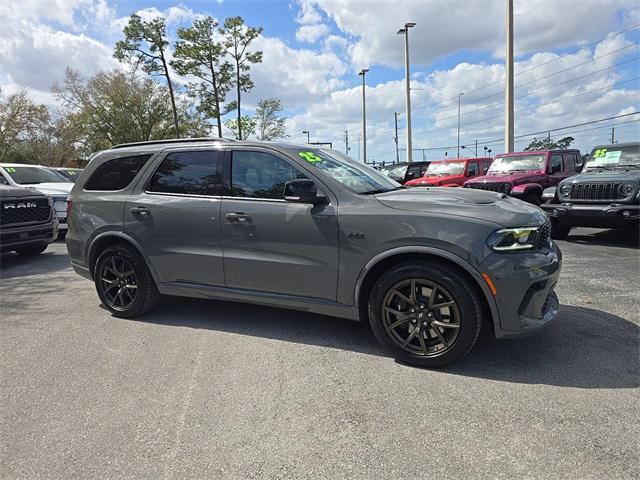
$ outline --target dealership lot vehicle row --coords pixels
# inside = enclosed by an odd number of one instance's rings
[[[92,284],[72,272],[64,243],[56,242],[42,255],[29,260],[12,254],[2,256],[2,432],[2,472],[4,478],[62,477],[133,478],[180,476],[231,478],[291,478],[320,477],[383,478],[441,476],[507,478],[525,474],[536,477],[633,478],[640,474],[634,438],[638,438],[638,345],[640,322],[637,310],[637,240],[615,232],[575,229],[567,242],[559,242],[566,262],[557,288],[562,307],[558,320],[535,338],[499,343],[486,335],[466,358],[444,370],[421,370],[393,361],[378,345],[366,325],[305,313],[224,302],[167,298],[158,311],[136,320],[116,319],[99,306]]]

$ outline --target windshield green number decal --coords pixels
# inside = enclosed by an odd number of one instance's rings
[[[75,171],[74,171],[68,171],[67,173],[72,176],[77,174],[76,173]]]
[[[312,152],[308,151],[303,151],[305,152],[298,152],[298,155],[305,160],[310,163],[314,164],[322,161],[322,158]]]
[[[592,156],[595,158],[605,157],[607,150],[606,148],[602,148],[594,151],[594,155]]]
[[[6,170],[8,173],[15,173],[16,171],[16,169],[12,167],[7,167]]]

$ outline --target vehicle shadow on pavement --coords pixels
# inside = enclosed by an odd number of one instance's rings
[[[577,233],[571,233],[565,241],[570,243],[590,245],[609,246],[632,248],[640,249],[640,229],[631,227],[617,230],[605,230],[594,233],[590,233],[589,229],[579,229]]]
[[[517,383],[538,384],[583,388],[634,388],[640,386],[639,368],[640,326],[623,318],[593,309],[563,305],[559,319],[538,335],[519,340],[497,341],[486,328],[472,351],[462,360],[438,371],[446,373]],[[150,323],[211,330],[344,350],[373,355],[390,357],[376,340],[368,324],[302,312],[229,302],[167,297],[158,310],[135,320]]]
[[[590,308],[562,305],[560,314],[553,324],[537,335],[517,340],[499,341],[486,332],[467,357],[447,368],[448,373],[517,383],[540,384],[582,388],[637,388],[640,384],[640,327],[635,323],[614,315]]]
[[[63,253],[58,253],[48,249],[41,254],[32,256],[21,256],[14,253],[5,253],[0,256],[0,280],[19,277],[24,277],[41,274],[48,274],[66,269],[70,267],[70,261],[66,251]]]

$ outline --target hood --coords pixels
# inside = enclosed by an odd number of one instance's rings
[[[537,207],[502,194],[484,190],[437,187],[414,187],[416,188],[396,190],[376,195],[376,199],[385,206],[398,210],[417,212],[427,212],[445,215],[453,215],[488,221],[497,225],[506,227],[539,226],[547,221],[546,214]]]
[[[46,197],[41,192],[30,189],[20,187],[8,186],[0,186],[0,199],[18,198],[33,197]]]
[[[509,182],[515,185],[522,183],[538,182],[546,178],[546,173],[539,171],[530,171],[526,172],[518,172],[486,175],[474,178],[464,183],[480,183]]]
[[[36,190],[50,196],[68,196],[74,184],[70,182],[53,182],[49,183],[44,183],[36,184],[25,186],[26,188]]]
[[[461,174],[457,175],[442,175],[444,176],[432,175],[424,176],[406,183],[406,185],[412,186],[423,185],[427,184],[437,186],[446,184],[464,178],[464,175]]]
[[[640,169],[630,169],[628,170],[617,170],[613,171],[603,170],[595,170],[581,173],[568,178],[562,181],[561,184],[572,183],[570,184],[585,183],[612,182],[617,182],[621,183],[626,182],[631,182],[640,183]]]

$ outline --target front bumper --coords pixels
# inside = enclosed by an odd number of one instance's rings
[[[580,204],[566,203],[560,204],[546,203],[540,207],[553,219],[560,224],[573,227],[614,228],[622,227],[630,223],[636,222],[640,221],[640,205],[633,205],[616,203],[606,204]]]
[[[58,224],[57,220],[53,219],[47,223],[42,223],[34,225],[24,226],[17,226],[10,228],[3,227],[0,231],[0,251],[5,252],[14,250],[17,248],[48,244],[52,242],[57,238],[58,232]]]
[[[562,263],[562,255],[556,244],[553,243],[542,251],[523,253],[493,253],[480,265],[480,271],[488,274],[496,289],[495,299],[499,317],[498,321],[494,321],[495,338],[512,338],[525,336],[535,332],[549,324],[559,313],[559,301],[554,291],[559,275]]]

